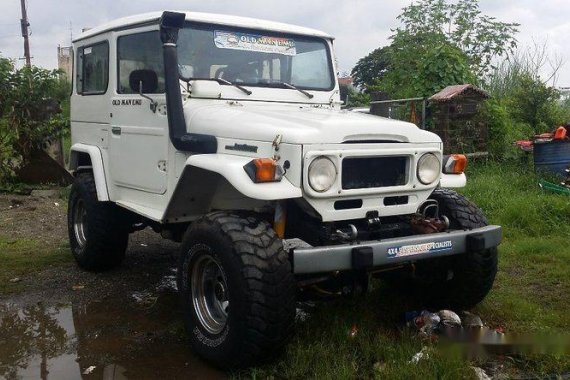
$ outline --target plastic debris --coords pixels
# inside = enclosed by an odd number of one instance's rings
[[[484,327],[483,323],[480,317],[476,315],[466,311],[464,311],[460,314],[462,314],[462,323],[463,327],[468,328],[480,328]]]
[[[96,368],[96,366],[90,366],[84,370],[82,374],[84,375],[88,375],[92,373]]]
[[[426,310],[419,312],[409,312],[404,315],[407,321],[407,326],[414,327],[420,331],[420,335],[424,337],[429,337],[438,327],[441,321],[440,316],[436,313],[432,313]]]
[[[471,367],[474,372],[477,379],[480,380],[491,380],[491,376],[490,378],[483,369],[479,367],[473,367],[473,366]]]
[[[85,286],[83,285],[77,284],[79,285],[74,285],[72,286],[72,290],[76,290],[75,291],[84,289]]]
[[[149,246],[145,243],[140,243],[140,246],[144,247],[148,247]]]
[[[59,207],[60,204],[58,202],[54,202],[54,205],[57,207]]]
[[[446,327],[461,327],[461,320],[459,316],[454,312],[450,310],[442,310],[438,312],[438,314],[441,320],[441,324]]]
[[[16,283],[21,281],[22,280],[18,277],[17,277],[10,279],[9,282],[12,283]]]
[[[349,332],[349,337],[353,339],[357,336],[358,332],[358,329],[356,325],[354,324],[353,324]]]
[[[429,347],[425,346],[419,351],[419,352],[415,354],[409,362],[409,363],[414,364],[420,363],[418,362],[421,360],[425,360],[429,359]]]

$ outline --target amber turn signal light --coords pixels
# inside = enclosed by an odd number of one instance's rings
[[[273,182],[280,181],[282,176],[282,170],[273,159],[269,158],[258,158],[251,161],[243,167],[244,169],[249,176],[253,182],[257,183],[268,182]]]
[[[463,174],[467,166],[467,157],[462,154],[452,154],[444,157],[443,164],[443,172],[447,174]]]

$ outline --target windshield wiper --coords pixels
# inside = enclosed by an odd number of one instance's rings
[[[193,80],[203,80],[216,81],[219,83],[234,86],[248,95],[251,95],[252,93],[251,91],[245,88],[240,85],[221,78],[205,78],[191,77],[187,78],[181,76],[180,78],[184,81],[188,83]]]
[[[280,81],[276,82],[274,82],[282,85],[287,88],[299,91],[310,99],[311,99],[315,96],[314,95],[289,83]]]
[[[249,90],[236,83],[233,83],[227,80],[220,78],[211,78],[211,79],[219,82],[220,83],[221,83],[233,86],[237,88],[242,91],[248,95],[251,95],[252,93],[253,92]]]

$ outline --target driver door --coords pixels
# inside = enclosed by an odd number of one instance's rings
[[[165,110],[164,77],[162,50],[158,31],[149,31],[133,33],[120,35],[117,39],[117,90],[111,101],[111,127],[109,133],[109,147],[110,169],[113,184],[118,187],[156,194],[164,194],[167,188],[168,123]],[[156,108],[151,107],[152,101],[138,94],[140,89],[157,104]]]

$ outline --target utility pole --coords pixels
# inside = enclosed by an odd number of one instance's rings
[[[29,41],[29,32],[28,28],[30,24],[28,20],[26,8],[26,0],[21,0],[21,14],[22,12],[21,25],[22,35],[24,39],[24,53],[27,66],[31,66],[31,61]]]

